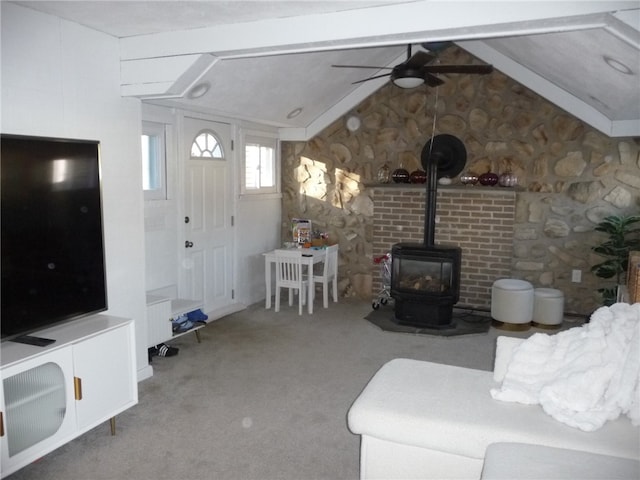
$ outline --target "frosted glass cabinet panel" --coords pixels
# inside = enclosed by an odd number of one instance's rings
[[[3,380],[7,417],[6,426],[8,438],[8,456],[13,456],[38,442],[47,438],[52,435],[59,429],[63,422],[67,408],[64,374],[59,365],[50,362]]]
[[[1,440],[3,471],[5,466],[19,462],[39,451],[44,442],[51,442],[52,437],[61,441],[71,437],[76,429],[76,416],[67,414],[74,411],[74,399],[73,378],[69,378],[68,372],[72,372],[72,356],[69,348],[51,352],[38,358],[2,371],[2,390],[4,401],[3,411],[4,435]]]

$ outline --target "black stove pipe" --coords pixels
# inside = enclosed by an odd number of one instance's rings
[[[425,224],[424,233],[424,246],[435,246],[435,226],[437,195],[438,165],[437,166],[437,155],[430,155],[426,163],[427,185],[425,203],[425,216],[424,220]]]

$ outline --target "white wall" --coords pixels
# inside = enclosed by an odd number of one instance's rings
[[[247,195],[239,198],[237,208],[237,256],[238,254],[236,298],[245,305],[249,305],[265,299],[264,260],[262,253],[272,250],[281,246],[280,238],[281,218],[281,199],[279,195],[256,196]]]
[[[70,22],[2,1],[1,6],[1,73],[1,131],[5,133],[100,140],[101,144],[102,179],[109,314],[135,319],[138,350],[137,355],[139,380],[152,374],[147,361],[146,337],[144,224],[140,158],[140,104],[138,100],[120,97],[119,43],[117,39]]]

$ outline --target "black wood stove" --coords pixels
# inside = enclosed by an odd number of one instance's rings
[[[437,192],[437,178],[444,176],[455,176],[461,172],[466,162],[466,151],[461,141],[450,135],[438,135],[425,145],[422,152],[422,163],[427,173],[427,192],[425,204],[425,220],[424,243],[400,243],[392,246],[391,254],[392,260],[390,293],[395,302],[395,321],[400,324],[432,328],[451,328],[455,325],[452,316],[453,306],[459,301],[461,258],[461,249],[456,246],[447,246],[435,245],[434,241]]]
[[[452,315],[453,305],[459,301],[459,289],[461,249],[457,247],[429,246],[412,243],[399,243],[392,247],[391,295],[395,301],[395,315],[397,323],[422,327],[447,328],[452,326]]]

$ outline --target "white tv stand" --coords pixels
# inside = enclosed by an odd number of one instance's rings
[[[132,320],[105,315],[94,315],[33,333],[34,336],[54,339],[55,343],[42,347],[8,341],[1,344],[0,422],[1,478],[12,473],[107,420],[111,420],[112,435],[115,431],[115,416],[138,402],[136,373],[134,324]]]

